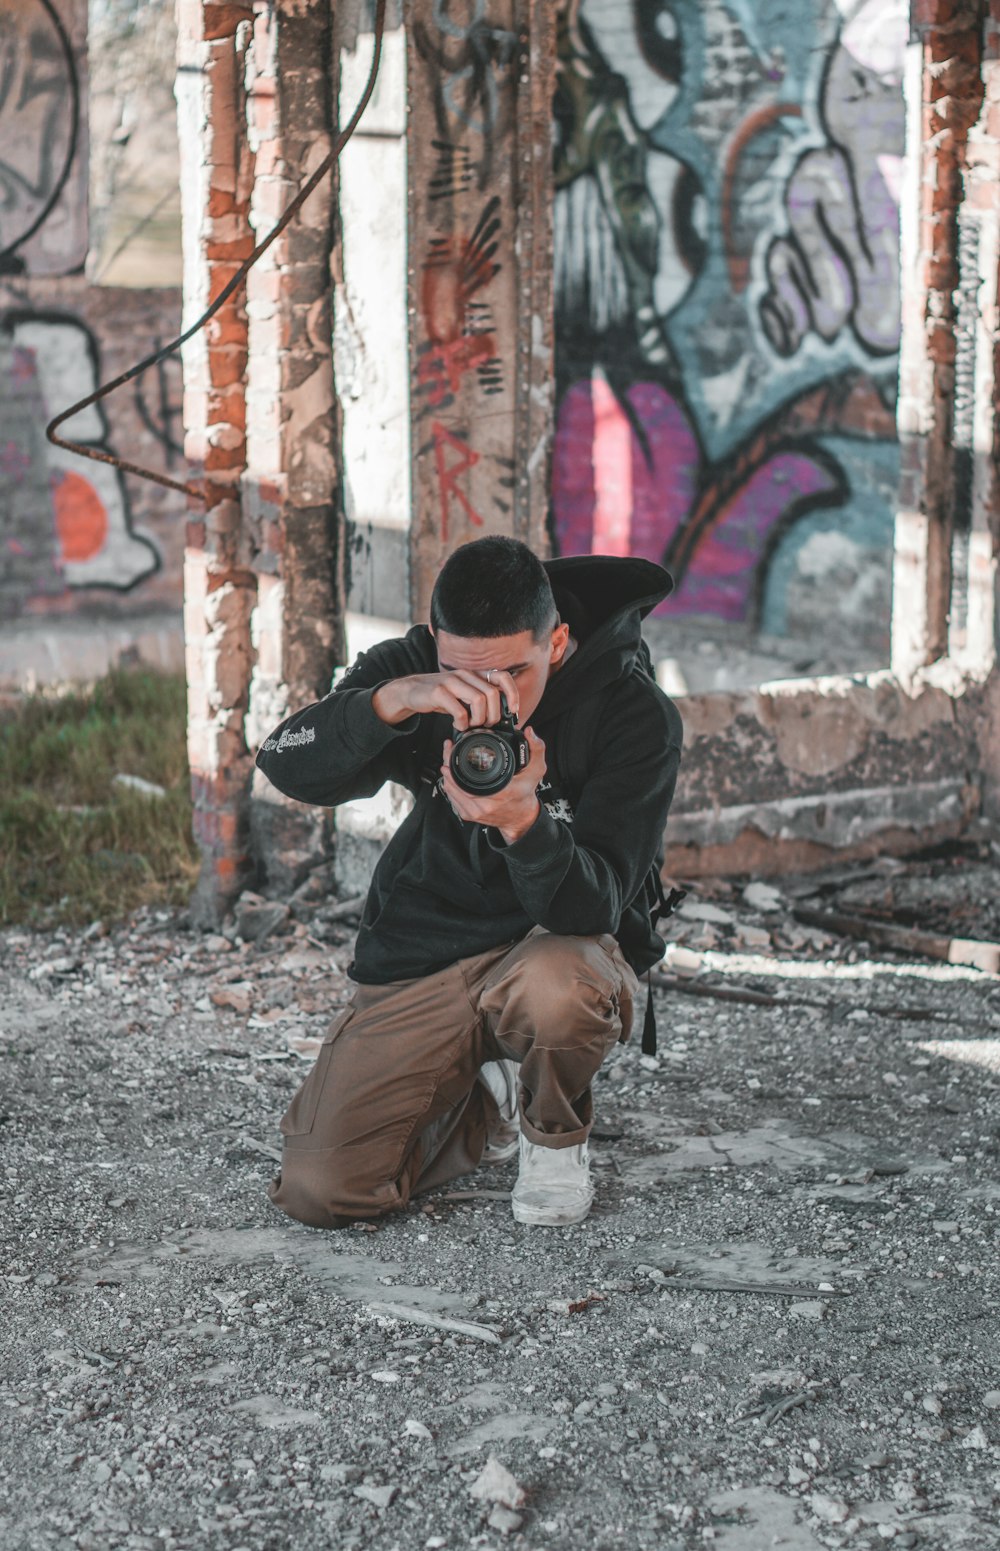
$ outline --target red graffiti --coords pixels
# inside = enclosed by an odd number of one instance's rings
[[[107,510],[98,493],[88,479],[74,471],[58,470],[50,477],[56,529],[63,561],[80,562],[91,560],[100,554],[107,541],[109,527]]]
[[[493,359],[496,353],[496,339],[491,333],[464,337],[441,345],[424,355],[418,369],[418,384],[427,391],[429,405],[435,408],[440,407],[448,395],[457,393],[463,376],[469,371]]]
[[[454,233],[432,238],[428,257],[425,262],[421,290],[422,311],[431,343],[441,345],[457,342],[464,334],[467,309],[472,298],[491,282],[500,269],[495,257],[499,246],[500,219],[499,215],[500,199],[496,196],[487,203],[471,236],[465,237]]]
[[[457,481],[459,476],[465,473],[478,463],[481,455],[469,447],[467,443],[447,430],[440,422],[434,421],[432,428],[441,504],[441,543],[447,543],[450,503],[452,498],[456,499],[472,524],[483,526],[483,518],[476,512],[464,491],[459,488]],[[458,455],[457,461],[448,464],[446,454],[448,447]]]

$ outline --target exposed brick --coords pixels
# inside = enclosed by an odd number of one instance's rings
[[[252,24],[254,19],[254,12],[251,6],[238,5],[230,3],[216,3],[216,0],[205,0],[204,10],[203,31],[204,38],[209,41],[233,37],[241,24],[245,22]]]

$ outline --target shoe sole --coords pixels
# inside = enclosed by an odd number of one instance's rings
[[[519,1136],[515,1135],[510,1142],[499,1144],[487,1144],[480,1161],[482,1166],[493,1166],[510,1161],[519,1153]]]
[[[528,1205],[512,1197],[512,1211],[515,1221],[525,1225],[536,1226],[570,1226],[583,1221],[588,1216],[593,1202],[593,1197],[580,1208],[558,1211]]]

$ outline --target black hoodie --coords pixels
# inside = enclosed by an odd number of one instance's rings
[[[414,807],[391,840],[374,872],[349,973],[355,981],[372,985],[423,977],[462,959],[522,938],[536,925],[563,935],[615,934],[635,971],[642,973],[662,955],[662,942],[652,930],[645,884],[661,844],[679,762],[682,734],[679,713],[651,676],[640,621],[672,588],[665,570],[640,558],[572,557],[546,563],[557,603],[579,645],[566,664],[550,678],[530,724],[545,742],[547,773],[538,793],[542,811],[526,834],[508,846],[498,831],[459,820],[437,787],[444,740],[454,732],[445,714],[415,715],[395,727],[382,723],[371,706],[375,689],[393,678],[439,670],[435,641],[425,625],[363,653],[330,695],[287,719],[263,742],[257,765],[282,793],[303,802],[330,806],[374,794],[387,780],[399,783],[415,797]]]

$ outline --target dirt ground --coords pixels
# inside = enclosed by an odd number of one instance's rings
[[[569,1231],[520,1227],[509,1214],[514,1164],[483,1170],[382,1223],[330,1235],[283,1220],[265,1198],[278,1147],[277,1122],[333,1012],[349,997],[350,915],[306,898],[291,915],[249,899],[226,935],[198,937],[170,912],[140,914],[121,929],[0,934],[3,1211],[0,1544],[4,1550],[295,1551],[456,1551],[467,1546],[535,1551],[915,1547],[922,1551],[994,1551],[1000,1542],[1000,1294],[995,1239],[999,1208],[1000,980],[977,969],[890,955],[794,922],[796,902],[962,926],[959,936],[996,935],[997,864],[969,855],[782,883],[780,893],[706,884],[675,921],[657,995],[659,1056],[622,1047],[596,1082],[595,1211]]]

